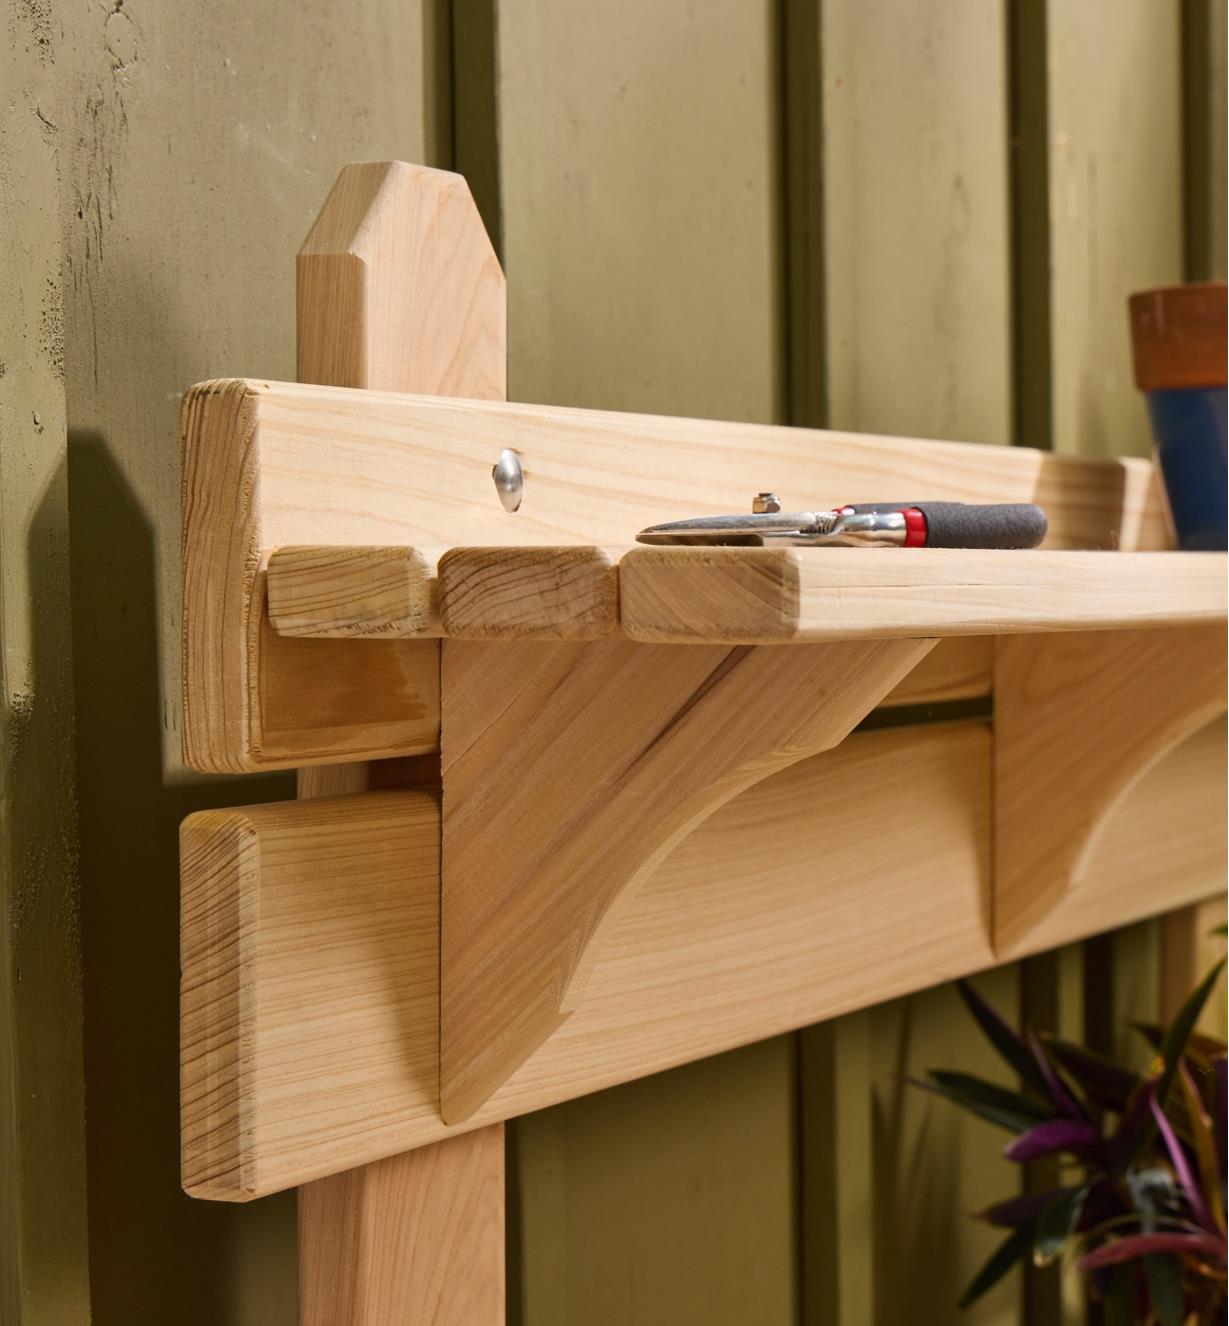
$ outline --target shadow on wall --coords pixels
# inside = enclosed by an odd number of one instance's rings
[[[178,1152],[178,824],[187,813],[207,807],[284,799],[294,793],[288,775],[166,785],[162,765],[162,726],[177,721],[179,695],[161,695],[153,532],[100,433],[86,431],[69,434],[68,493],[71,532],[72,626],[76,707],[84,998],[87,1171],[92,1312],[95,1326],[129,1326],[137,1322],[174,1322],[179,1326],[214,1326],[248,1320],[276,1325],[296,1318],[294,1193],[242,1207],[194,1201],[180,1191]],[[245,1274],[244,1257],[260,1256],[264,1304],[252,1302],[252,1274]]]
[[[0,1125],[9,1136],[0,1139],[0,1231],[20,1253],[12,1265],[0,1261],[0,1320],[16,1320],[22,1312],[19,1296],[31,1303],[52,1292],[72,1304],[85,1301],[86,1250],[84,1145],[78,1034],[81,1014],[78,957],[80,927],[73,766],[70,624],[64,611],[70,571],[65,508],[66,466],[61,458],[31,513],[26,534],[28,672],[22,677],[22,641],[14,640],[17,686],[0,697],[0,897],[0,1082],[16,1087],[16,1096],[0,1103]],[[3,629],[22,616],[6,616]]]

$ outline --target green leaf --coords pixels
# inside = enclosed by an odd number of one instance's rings
[[[1054,1111],[1048,1106],[1021,1093],[970,1074],[957,1071],[941,1070],[928,1070],[928,1077],[937,1084],[951,1091],[963,1094],[968,1099],[990,1107],[1017,1114],[1037,1122],[1047,1121],[1053,1117]]]
[[[1226,1053],[1226,1046],[1214,1037],[1193,1030],[1188,1038],[1185,1049],[1186,1057],[1207,1063]],[[1135,1021],[1128,1024],[1138,1033],[1159,1053],[1166,1030],[1161,1024]]]
[[[1201,983],[1186,1000],[1166,1032],[1160,1047],[1160,1053],[1164,1063],[1164,1068],[1156,1088],[1156,1098],[1159,1105],[1163,1107],[1176,1074],[1189,1037],[1225,965],[1225,959],[1221,959],[1213,967]]]
[[[1059,1256],[1066,1241],[1076,1229],[1088,1194],[1088,1186],[1062,1193],[1043,1210],[1037,1222],[1033,1254],[1034,1264],[1039,1267],[1049,1266]]]
[[[1137,1270],[1133,1263],[1124,1263],[1114,1266],[1111,1271],[1110,1291],[1106,1301],[1106,1326],[1136,1326],[1136,1288]]]
[[[1173,1253],[1146,1255],[1143,1260],[1145,1276],[1152,1305],[1161,1326],[1182,1326],[1183,1314],[1183,1297],[1180,1262]]]
[[[961,1309],[967,1308],[996,1284],[1010,1271],[1014,1263],[1027,1257],[1034,1238],[1034,1226],[1028,1225],[1015,1230],[1003,1241],[982,1266],[963,1294],[958,1305]]]
[[[1017,1135],[1027,1131],[1038,1123],[1038,1118],[1031,1111],[1036,1107],[1029,1101],[1030,1112],[1026,1113],[1020,1110],[980,1099],[955,1086],[946,1085],[937,1080],[927,1081],[916,1079],[908,1079],[913,1085],[949,1100],[976,1116]],[[959,1078],[966,1075],[944,1073],[943,1078]]]
[[[1030,1086],[1045,1098],[1049,1095],[1048,1086],[1032,1053],[1022,1037],[1010,1026],[992,1006],[982,999],[967,981],[956,981],[957,988],[968,1009],[991,1044],[1026,1084]]]

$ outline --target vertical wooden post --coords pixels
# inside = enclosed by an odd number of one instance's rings
[[[341,173],[298,256],[298,378],[302,382],[498,400],[506,397],[506,302],[504,278],[465,182],[458,175],[397,162],[349,165]],[[497,1125],[303,1186],[299,1196],[299,1319],[302,1326],[381,1326],[420,1322],[440,1326],[497,1326],[504,1321],[504,1153],[502,1125]],[[435,756],[431,768],[380,769],[360,763],[300,770],[299,797],[333,795],[438,778]],[[435,641],[408,641],[406,649],[439,649]]]

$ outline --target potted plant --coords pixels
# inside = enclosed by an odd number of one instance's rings
[[[985,1035],[1020,1081],[1014,1090],[959,1071],[933,1070],[917,1084],[1012,1134],[1003,1155],[1022,1164],[1052,1156],[1059,1160],[1060,1183],[1046,1191],[1010,1197],[979,1213],[979,1218],[1008,1232],[960,1300],[967,1307],[1021,1260],[1044,1266],[1074,1256],[1091,1298],[1103,1301],[1108,1325],[1143,1323],[1184,1326],[1224,1321],[1226,1300],[1226,1046],[1193,1030],[1225,962],[1221,960],[1192,993],[1168,1028],[1138,1025],[1156,1053],[1151,1069],[1142,1074],[1066,1040],[1014,1029],[964,981],[959,986],[964,1002]]]

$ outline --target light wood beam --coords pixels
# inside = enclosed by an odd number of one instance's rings
[[[505,382],[505,286],[464,181],[452,174],[387,161],[344,168],[298,255],[297,338],[299,380],[364,388],[503,398]],[[407,1321],[429,1321],[438,1326],[500,1326],[504,1319],[504,1153],[502,1124],[317,1181],[299,1195],[299,1320],[302,1326],[390,1326]],[[314,624],[361,582],[369,593],[337,637],[362,636],[364,625],[390,614],[413,628],[400,634],[427,634],[435,620],[434,561],[410,550],[350,549],[321,586],[319,549],[290,550],[280,585],[269,579],[269,617],[300,627]],[[371,685],[371,653],[380,651],[430,690],[438,676],[437,645],[373,641],[330,645],[329,668],[352,668]],[[421,768],[394,769],[393,779],[374,778],[366,763],[301,769],[298,796],[310,798],[425,778]],[[429,812],[416,822],[424,868],[438,877],[439,819]],[[278,663],[297,645],[262,629],[263,666],[276,686]],[[425,953],[416,980],[438,981],[438,959]],[[336,675],[308,667],[310,686],[335,686]],[[298,649],[296,657],[309,665],[313,656]],[[314,595],[304,603],[305,581]]]

